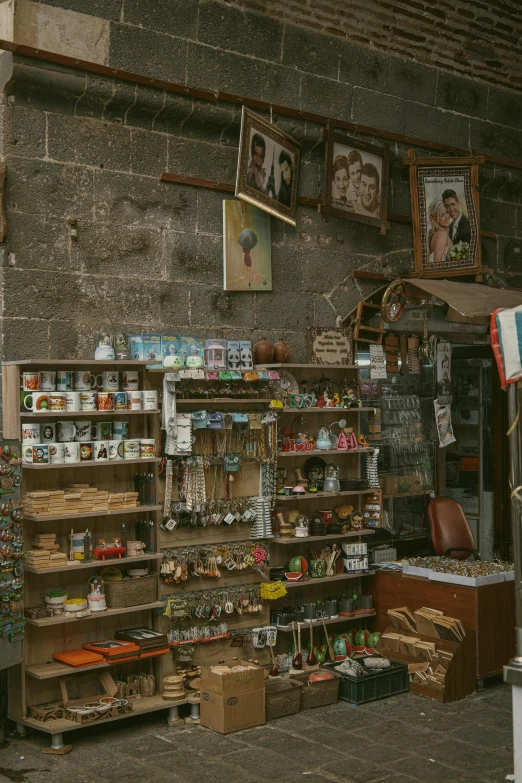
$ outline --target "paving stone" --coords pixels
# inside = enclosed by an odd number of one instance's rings
[[[473,770],[491,773],[495,772],[498,776],[505,766],[506,772],[498,779],[502,780],[509,770],[507,760],[511,756],[507,753],[503,754],[489,749],[482,748],[459,741],[447,735],[444,742],[432,748],[430,755],[436,762],[440,762],[454,768],[462,768],[469,772]]]

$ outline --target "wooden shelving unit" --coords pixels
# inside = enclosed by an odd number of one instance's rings
[[[95,517],[114,516],[145,513],[155,511],[160,511],[163,507],[160,505],[141,505],[131,508],[102,511],[91,512],[76,514],[43,515],[39,516],[25,515],[25,521],[42,522],[66,519],[72,520],[87,519]]]
[[[356,450],[339,450],[335,449],[327,450],[319,450],[317,449],[309,451],[278,451],[278,458],[285,457],[304,457],[308,458],[311,456],[334,455],[338,456],[349,455],[358,455],[366,453],[371,453],[375,450],[371,447],[366,448],[360,448]]]
[[[332,618],[324,619],[324,624],[327,625],[339,624],[345,622],[351,622],[376,616],[376,611],[371,611],[352,616],[352,617],[341,616]],[[284,633],[293,631],[292,625],[285,625],[287,626],[278,625],[277,627],[278,631]],[[314,627],[322,628],[323,620],[320,618],[315,618],[312,622]],[[295,629],[299,624],[305,629],[309,628],[309,620],[295,622]]]
[[[343,581],[373,576],[374,572],[364,572],[366,573],[354,574],[350,574],[346,573],[342,574],[338,574],[328,577],[315,578],[315,579],[310,578],[304,581],[286,581],[285,584],[286,589],[291,589],[309,587],[318,584],[328,584],[337,581]]]
[[[284,538],[275,538],[271,540],[271,544],[288,545],[305,544],[312,541],[324,541],[326,544],[329,541],[334,542],[339,539],[341,539],[371,535],[375,535],[375,530],[370,530],[366,529],[362,531],[350,531],[345,533],[322,536],[309,536],[302,538],[298,538],[296,537],[288,539]]]
[[[43,574],[47,574],[63,572],[72,573],[80,570],[100,568],[105,564],[108,565],[126,566],[131,563],[154,561],[162,558],[162,554],[146,554],[140,556],[123,558],[120,560],[112,559],[104,561],[92,560],[86,563],[78,561],[75,565],[52,568],[38,569],[26,565],[24,568],[27,573]]]
[[[42,420],[52,418],[60,419],[67,418],[79,419],[80,418],[94,418],[99,417],[107,419],[116,416],[141,416],[159,413],[159,410],[116,410],[100,411],[56,411],[40,412],[36,413],[28,411],[20,411],[20,416],[26,419]]]
[[[276,502],[285,501],[287,502],[292,501],[299,501],[328,498],[333,499],[342,496],[348,496],[352,495],[355,496],[369,494],[373,491],[369,488],[361,490],[354,490],[335,492],[321,492],[292,495],[288,496],[282,495],[277,496]]]

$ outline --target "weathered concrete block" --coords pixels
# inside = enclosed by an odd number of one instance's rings
[[[338,79],[340,44],[338,39],[293,26],[287,25],[283,45],[283,64],[297,69],[333,79]]]
[[[377,228],[374,228],[372,232],[368,231],[369,227],[359,223],[354,223],[354,242],[355,252],[361,254],[365,254],[378,256],[413,247],[412,224],[395,222],[394,221],[384,237],[380,234]]]
[[[85,118],[73,118],[56,115],[48,115],[48,152],[50,159],[83,163],[96,167],[122,171],[130,171],[131,165],[131,152],[130,129],[119,127],[114,125]]]
[[[226,199],[233,199],[232,194],[197,188],[195,189],[197,198],[197,213],[196,232],[200,233],[215,234],[222,238],[223,228],[223,201]]]
[[[26,307],[16,318],[4,318],[2,322],[3,336],[3,351],[2,356],[4,361],[11,361],[38,358],[44,359],[49,357],[49,323],[45,320],[33,318],[30,309]]]
[[[303,74],[301,81],[301,109],[339,119],[346,120],[351,119],[352,105],[352,87],[345,83],[308,74]]]
[[[498,269],[498,240],[493,238],[481,237],[481,261],[482,265],[494,270]]]
[[[253,98],[264,99],[266,80],[266,64],[259,60],[255,60],[232,53],[220,51],[200,44],[188,43],[186,84],[208,90],[222,90]]]
[[[324,167],[308,161],[302,161],[299,174],[298,192],[299,196],[314,198],[318,198],[324,189]]]
[[[473,80],[459,77],[452,74],[441,72],[438,79],[436,104],[441,108],[476,117],[487,117],[488,86]]]
[[[255,306],[255,328],[277,330],[306,331],[306,326],[313,326],[313,298],[311,294],[300,292],[279,290],[256,295]]]
[[[404,133],[404,100],[382,93],[355,87],[353,94],[353,103],[352,120],[358,123],[398,133]]]
[[[321,328],[324,327],[332,327],[336,325],[336,320],[337,314],[330,300],[324,295],[314,296],[314,326]]]
[[[131,133],[131,166],[132,172],[149,176],[159,177],[167,168],[167,157],[168,141],[166,137],[157,133],[152,133],[145,131],[133,129]]]
[[[472,120],[470,127],[470,140],[471,146],[479,152],[492,154],[493,155],[514,158],[518,158],[522,157],[522,131],[491,123],[478,120]]]
[[[188,140],[169,137],[168,153],[169,171],[189,176],[205,178],[218,181],[231,183],[235,181],[237,166],[237,149],[209,144],[194,140]]]
[[[498,260],[499,268],[503,268],[508,272],[512,272],[520,274],[522,263],[522,238],[517,238],[501,237],[498,241]]]
[[[151,279],[165,279],[164,240],[164,232],[159,229],[147,228],[140,226],[122,226],[114,224],[103,225],[98,222],[94,224],[83,223],[78,226],[80,240],[86,257],[85,272],[91,274],[134,278],[146,286]],[[114,280],[115,286],[119,283]]]
[[[264,100],[276,104],[299,108],[299,98],[301,74],[294,68],[268,63],[266,66],[266,85],[264,95]]]
[[[221,285],[216,286],[202,285],[190,285],[191,325],[196,328],[208,328],[209,325],[251,328],[254,326],[254,301],[252,293],[244,292],[224,292]],[[183,287],[183,291],[186,298],[186,287]]]
[[[241,9],[229,7],[211,0],[204,0],[200,4],[199,11],[198,40],[218,48],[234,51],[264,60],[280,62],[284,27],[280,21],[258,14],[253,14]]]
[[[503,90],[490,86],[489,90],[488,111],[488,119],[493,122],[516,128],[522,128],[522,98],[520,94],[514,91]]]
[[[495,181],[497,185],[496,190],[496,197],[505,202],[518,203],[522,203],[522,175],[513,170],[508,172],[505,170],[500,173],[499,170],[495,170]]]
[[[145,0],[132,0],[125,3],[123,19],[126,24],[133,25],[181,38],[195,39],[198,21],[198,0],[154,0],[153,4]]]
[[[76,116],[90,117],[94,119],[102,119],[105,107],[108,106],[113,99],[115,89],[113,80],[104,76],[100,76],[88,73],[86,77],[85,93],[77,99],[74,112]]]
[[[16,270],[39,270],[46,273],[53,273],[60,270],[71,271],[71,260],[68,250],[68,225],[64,218],[53,218],[46,216],[33,214],[29,215],[7,210],[6,217],[8,230],[4,245],[6,253],[14,253]]]
[[[65,218],[70,215],[87,218],[92,216],[93,196],[93,172],[83,167],[27,159],[11,158],[8,164],[6,183],[6,208],[31,215],[38,214]]]
[[[469,147],[469,118],[435,108],[420,105],[407,100],[404,105],[405,121],[405,134],[433,141],[439,142],[444,139],[443,143],[463,147]]]
[[[125,124],[131,126],[141,128],[147,130],[151,130],[153,126],[153,122],[156,116],[162,111],[164,104],[165,96],[164,92],[154,88],[137,85],[136,88],[135,100],[126,113],[125,120]]]
[[[306,250],[303,254],[303,290],[316,293],[324,293],[329,294],[349,276],[353,270],[352,256],[341,250],[334,251],[329,245],[323,248],[316,247]]]
[[[393,180],[390,184],[390,210],[391,212],[403,215],[411,216],[411,197],[409,184]]]
[[[120,81],[115,79],[113,83],[113,93],[112,97],[104,107],[103,120],[120,125],[124,123],[127,112],[134,103],[136,99],[136,85]]]
[[[202,283],[211,286],[222,285],[223,277],[223,247],[221,237],[215,235],[174,232],[166,232],[166,261],[167,279],[177,283]]]
[[[481,227],[501,235],[508,236],[516,236],[516,210],[508,207],[505,203],[482,198],[480,202],[480,219]]]
[[[192,110],[183,123],[180,135],[186,138],[195,138],[201,141],[207,141],[214,144],[220,142],[224,134],[226,135],[231,126],[236,125],[233,135],[239,138],[240,126],[240,115],[235,114],[233,105],[229,104],[217,105],[194,98],[192,102]]]
[[[47,5],[68,9],[108,20],[118,21],[120,18],[122,0],[46,0]]]
[[[177,82],[184,82],[187,44],[182,38],[176,38],[157,32],[136,27],[117,24],[111,24],[110,51],[110,65],[120,69],[150,76],[154,78]]]
[[[6,87],[8,95],[13,96],[16,104],[26,107],[30,105],[35,109],[43,111],[58,112],[62,114],[73,114],[78,100],[85,92],[86,76],[78,71],[47,63],[37,63],[26,58],[19,58],[17,54],[13,66],[13,77]]]
[[[304,285],[303,278],[304,274],[303,269],[303,257],[302,248],[295,243],[288,246],[282,245],[272,245],[272,290],[297,291],[310,289]],[[271,223],[283,222],[273,218]]]
[[[46,119],[44,114],[31,108],[24,108],[20,106],[7,104],[4,113],[4,134],[3,141],[4,147],[3,154],[20,154],[24,157],[40,158],[45,156]]]
[[[4,317],[19,317],[24,315],[29,318],[55,320],[77,319],[78,313],[78,303],[83,301],[81,290],[80,279],[74,275],[57,272],[50,274],[35,275],[33,271],[19,270],[7,266],[4,270]]]
[[[153,127],[155,131],[176,135],[181,135],[181,129],[186,118],[189,117],[192,111],[192,101],[185,96],[180,95],[166,91],[164,105],[160,113],[154,118]]]

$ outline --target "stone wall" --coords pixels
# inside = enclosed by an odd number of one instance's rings
[[[232,338],[288,337],[297,360],[305,358],[305,326],[330,326],[345,316],[373,285],[352,279],[352,269],[405,273],[413,266],[411,225],[395,221],[385,238],[375,229],[345,220],[324,221],[315,209],[299,207],[296,229],[272,218],[273,292],[225,293],[222,288],[222,193],[158,182],[162,170],[230,182],[235,180],[240,114],[238,106],[209,103],[15,56],[2,110],[2,149],[7,162],[6,214],[8,235],[3,247],[3,358],[91,356],[98,327],[108,324],[130,331],[181,331]],[[220,89],[449,144],[472,147],[484,152],[520,159],[522,148],[522,99],[520,94],[380,51],[211,0],[50,0],[47,6],[91,14],[110,23],[109,65],[209,89]],[[485,165],[480,174],[482,226],[497,233],[499,238],[484,240],[484,259],[496,280],[522,286],[522,171]],[[324,150],[322,126],[278,117],[276,122],[303,143],[299,193],[317,198],[322,191]],[[400,161],[407,147],[393,143],[389,211],[410,214],[408,175]],[[68,216],[78,218],[79,247],[68,240]]]

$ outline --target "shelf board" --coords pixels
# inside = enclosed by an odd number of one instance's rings
[[[83,467],[84,468],[89,467],[123,465],[152,463],[160,461],[158,457],[151,458],[120,460],[93,460],[81,462],[69,463],[47,464],[34,464],[22,463],[22,468],[25,470],[62,469]]]
[[[359,448],[356,450],[339,450],[335,449],[331,450],[324,450],[296,451],[291,451],[287,452],[283,451],[278,451],[277,454],[278,458],[283,457],[307,457],[327,454],[332,455],[345,455],[349,454],[356,455],[362,453],[372,453],[374,450],[373,446],[368,448]]]
[[[205,399],[207,398],[199,399],[185,399],[176,397],[176,405],[189,404],[206,405],[210,404],[223,405],[240,405],[263,404],[269,404],[270,400],[269,398],[255,398],[243,399],[219,398]]]
[[[145,554],[145,555],[122,558],[123,559],[113,558],[109,558],[106,560],[92,560],[86,563],[77,560],[78,565],[69,565],[61,567],[53,567],[42,569],[37,569],[30,566],[24,566],[25,572],[41,575],[62,572],[66,572],[73,573],[77,571],[92,568],[111,566],[124,566],[130,563],[136,563],[142,561],[151,561],[163,559],[163,554]]]
[[[473,453],[459,452],[455,451],[453,452],[446,452],[446,456],[466,457],[479,459],[480,455],[477,453]]]
[[[160,693],[150,697],[144,697],[132,701],[133,709],[131,712],[107,718],[102,721],[103,725],[114,721],[132,717],[163,709],[168,709],[175,704],[186,703],[186,699],[182,699],[178,702],[165,701]],[[53,735],[60,734],[65,732],[89,727],[93,725],[100,725],[95,722],[84,724],[78,723],[72,720],[62,719],[46,722],[42,722],[32,718],[13,718],[16,722],[37,730]]]
[[[362,531],[351,531],[339,534],[331,534],[323,536],[310,536],[302,538],[295,537],[287,539],[279,538],[273,538],[270,543],[276,544],[287,545],[291,544],[294,545],[301,543],[306,543],[312,541],[323,541],[362,536],[371,535],[375,535],[375,530],[370,530],[366,529]]]
[[[284,583],[285,589],[291,589],[300,587],[311,586],[318,584],[328,583],[341,580],[357,579],[365,577],[373,576],[375,572],[363,572],[365,573],[349,574],[337,574],[333,576],[320,578],[311,578],[303,582],[297,581],[290,581],[286,580]]]
[[[359,495],[369,494],[377,491],[381,488],[370,488],[362,490],[356,490],[333,492],[326,492],[308,493],[305,495],[293,495],[289,496],[279,495],[275,495],[276,502],[281,501],[298,501],[321,498],[335,498],[340,496]]]
[[[24,515],[24,520],[36,522],[69,519],[73,520],[100,517],[122,515],[136,513],[157,511],[163,509],[163,505],[140,505],[136,507],[114,510],[100,511],[72,514],[44,515],[36,516]]]
[[[433,488],[432,490],[412,491],[413,492],[400,493],[392,495],[383,495],[383,499],[389,499],[402,498],[420,496],[424,495],[429,494],[434,491]]]
[[[139,611],[146,611],[164,606],[163,601],[156,601],[151,603],[140,605],[127,607],[119,609],[108,609],[103,612],[95,612],[88,616],[79,618],[75,617],[68,617],[65,615],[54,617],[47,617],[35,620],[26,619],[27,624],[39,627],[51,626],[74,622],[81,622],[87,620],[97,620],[118,615]]]
[[[325,406],[321,407],[297,408],[284,407],[278,411],[284,413],[289,412],[297,414],[302,414],[308,412],[322,413],[351,414],[363,412],[375,412],[375,407],[356,407],[350,408],[330,407]]]
[[[141,415],[157,414],[161,410],[155,409],[153,410],[119,410],[97,411],[74,411],[76,412],[51,411],[43,413],[39,413],[20,411],[20,417],[33,419],[58,418],[60,419],[65,418],[96,417],[102,417],[106,418],[114,416]]]
[[[142,367],[155,364],[161,367],[161,362],[157,362],[141,360],[97,360],[93,359],[89,360],[51,359],[26,359],[17,361],[6,361],[2,362],[2,366],[11,366],[15,365],[24,366],[63,366],[67,367],[72,366],[89,368],[92,365],[100,366],[105,365],[116,368],[129,366]]]
[[[52,659],[50,662],[25,666],[25,674],[38,680],[50,679],[80,673],[97,669],[108,668],[109,664],[106,662],[96,664],[89,666],[76,668],[56,660]]]
[[[331,370],[340,370],[347,369],[358,370],[360,369],[359,365],[340,365],[318,364],[306,364],[284,363],[275,363],[273,364],[258,364],[254,365],[254,370],[273,369],[288,369],[292,368],[297,369],[318,369],[322,370],[326,369]]]
[[[343,622],[349,622],[361,619],[365,619],[376,615],[376,611],[362,613],[352,617],[340,617],[324,619],[324,625],[337,624]],[[278,631],[285,632],[292,632],[292,625],[280,626],[282,625],[277,625]],[[299,624],[304,629],[309,628],[310,620],[304,620],[295,623],[295,629]],[[316,627],[322,628],[323,622],[321,618],[316,618],[312,621],[314,629]]]

